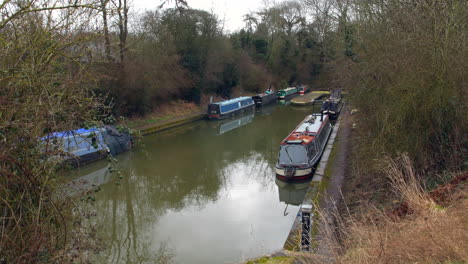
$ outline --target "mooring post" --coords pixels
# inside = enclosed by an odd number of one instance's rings
[[[301,245],[301,251],[305,251],[308,252],[310,251],[311,235],[310,231],[311,221],[312,205],[310,204],[304,204],[301,206],[302,224]]]

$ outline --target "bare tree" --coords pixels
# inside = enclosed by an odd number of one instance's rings
[[[159,8],[163,8],[164,6],[165,5],[173,2],[176,8],[179,12],[183,12],[184,9],[188,8],[188,4],[187,0],[162,0],[160,6],[159,4]]]
[[[116,9],[117,15],[118,17],[117,22],[119,41],[119,51],[120,63],[123,63],[125,58],[125,54],[127,50],[128,25],[128,15],[129,9],[128,0],[114,0],[113,4],[114,4]]]
[[[111,51],[110,44],[110,38],[109,34],[107,6],[110,0],[100,0],[101,2],[101,8],[103,23],[103,29],[105,45],[105,50],[106,56],[108,61],[112,61]]]

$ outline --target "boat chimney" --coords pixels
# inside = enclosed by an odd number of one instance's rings
[[[319,111],[321,112],[321,117],[320,121],[323,121],[323,110]]]

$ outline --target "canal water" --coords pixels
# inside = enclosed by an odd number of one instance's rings
[[[281,140],[308,114],[314,111],[309,107],[301,108],[288,105],[278,105],[263,108],[232,119],[220,121],[200,121],[163,132],[147,136],[142,139],[143,145],[132,151],[118,156],[117,172],[109,173],[107,161],[101,161],[71,172],[74,183],[99,185],[100,191],[95,193],[94,207],[97,213],[98,236],[107,248],[98,255],[97,263],[217,263],[239,263],[244,260],[281,249],[286,239],[306,189],[301,185],[292,185],[275,181],[274,169]]]

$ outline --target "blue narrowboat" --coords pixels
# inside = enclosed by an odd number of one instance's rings
[[[225,101],[214,103],[208,104],[208,118],[212,120],[217,120],[226,118],[230,116],[248,109],[252,109],[255,105],[252,97],[239,97]]]

